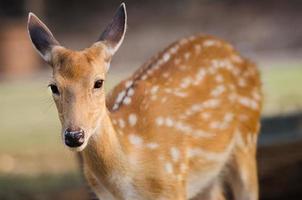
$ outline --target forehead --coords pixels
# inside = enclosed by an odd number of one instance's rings
[[[55,51],[52,62],[54,73],[54,78],[61,78],[65,80],[79,81],[81,80],[90,79],[96,76],[104,77],[108,63],[109,62],[104,53],[101,49],[86,49],[82,51],[75,51],[63,48],[60,48]]]

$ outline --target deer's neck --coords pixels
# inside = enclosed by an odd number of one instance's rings
[[[122,174],[127,171],[127,160],[125,154],[123,150],[123,145],[111,122],[109,114],[106,114],[103,119],[100,125],[98,132],[93,135],[90,139],[88,144],[83,153],[84,164],[86,164],[89,170],[96,176],[100,178],[105,179],[112,174],[117,172]]]

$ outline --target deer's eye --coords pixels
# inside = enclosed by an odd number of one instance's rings
[[[60,94],[58,88],[55,84],[50,84],[49,86],[53,94],[58,95]]]
[[[94,89],[98,89],[102,87],[103,85],[104,80],[97,80],[94,84]]]

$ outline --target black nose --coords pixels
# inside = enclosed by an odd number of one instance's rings
[[[69,128],[64,131],[65,140],[65,144],[70,147],[77,147],[81,146],[84,142],[84,132],[83,130],[78,128],[79,129],[74,129]]]

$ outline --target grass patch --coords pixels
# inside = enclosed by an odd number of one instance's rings
[[[297,112],[302,111],[302,64],[297,64],[293,66],[284,66],[280,67],[268,68],[262,70],[262,74],[264,97],[264,108],[263,115],[275,115],[287,113],[292,112]]]

